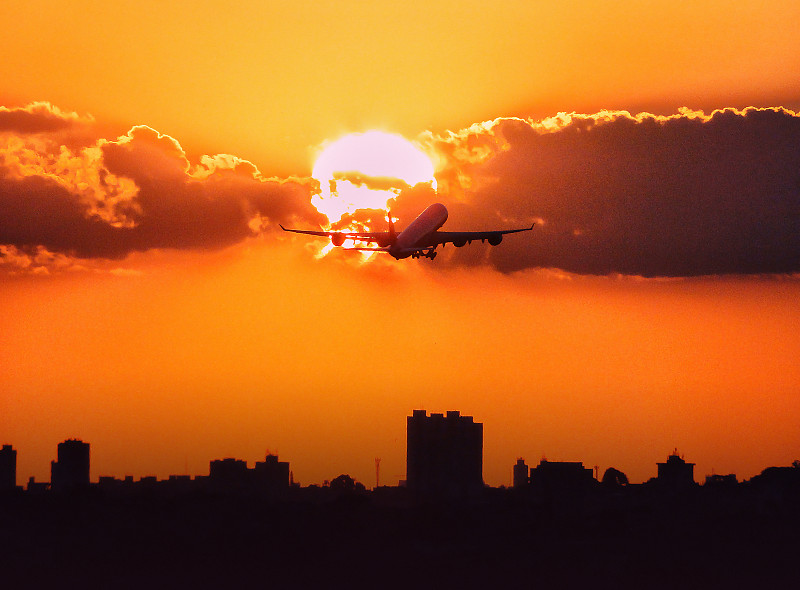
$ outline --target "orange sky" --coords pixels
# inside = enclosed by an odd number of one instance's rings
[[[603,107],[670,113],[681,106],[710,109],[726,106],[799,106],[800,44],[796,31],[800,8],[793,0],[772,2],[767,9],[762,2],[559,2],[440,0],[413,2],[316,0],[248,1],[225,4],[203,0],[168,3],[146,0],[123,5],[81,1],[71,2],[68,10],[57,1],[6,2],[3,12],[1,105],[14,106],[45,99],[65,109],[91,114],[121,134],[133,123],[144,123],[180,139],[191,154],[229,152],[255,162],[265,174],[309,173],[309,147],[347,132],[383,127],[412,137],[424,130],[456,129],[499,116],[548,116],[560,111],[595,112]]]
[[[634,481],[645,481],[675,446],[696,464],[697,479],[713,470],[748,478],[770,465],[790,464],[800,451],[799,298],[797,115],[791,111],[729,112],[706,118],[688,112],[670,121],[617,114],[550,122],[547,135],[537,121],[563,111],[594,113],[604,108],[672,115],[682,108],[800,107],[798,3],[653,3],[529,3],[427,2],[415,4],[296,2],[139,4],[126,9],[89,3],[26,2],[4,7],[3,72],[0,87],[0,362],[0,441],[19,449],[18,484],[31,475],[46,481],[58,441],[75,436],[92,443],[92,475],[207,474],[208,460],[229,456],[260,461],[268,448],[289,462],[300,483],[318,483],[344,472],[373,485],[375,457],[381,456],[382,482],[395,483],[405,472],[405,416],[418,406],[432,411],[460,410],[485,424],[484,478],[492,485],[507,484],[515,458],[583,461],[587,466],[618,467]],[[477,244],[431,262],[376,260],[361,266],[345,254],[314,259],[315,242],[274,232],[277,222],[313,227],[321,219],[309,203],[316,186],[307,177],[321,142],[374,127],[418,138],[438,154],[438,195],[420,191],[401,194],[396,210],[401,228],[433,197],[451,209],[447,229],[483,229],[540,223],[533,233],[511,236],[491,252]],[[201,160],[202,154],[230,153],[237,157]],[[46,100],[57,108],[23,106]]]

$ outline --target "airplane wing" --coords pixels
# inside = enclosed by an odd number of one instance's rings
[[[332,238],[334,242],[341,244],[346,239],[352,239],[367,242],[386,242],[390,237],[390,232],[363,232],[341,231],[329,231],[303,230],[286,228],[280,224],[281,229],[288,232],[318,236]]]
[[[418,246],[432,246],[443,245],[447,243],[453,243],[455,246],[460,247],[475,240],[487,241],[493,245],[499,244],[502,240],[503,235],[533,230],[534,224],[529,227],[505,230],[462,232],[436,231],[423,238]]]

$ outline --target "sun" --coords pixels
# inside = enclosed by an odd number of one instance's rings
[[[365,208],[386,209],[388,201],[398,195],[404,188],[421,183],[429,183],[435,190],[434,166],[430,158],[416,145],[402,136],[381,131],[369,131],[364,133],[352,133],[324,146],[315,163],[312,175],[320,184],[320,193],[312,198],[312,204],[333,223],[339,221],[343,215]]]

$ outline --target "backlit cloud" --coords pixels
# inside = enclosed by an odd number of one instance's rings
[[[94,120],[90,117],[81,117],[75,112],[64,112],[57,107],[47,102],[35,102],[25,107],[9,109],[0,105],[0,132],[12,132],[20,134],[49,133],[65,130],[83,124],[90,123]]]
[[[748,109],[741,111],[726,109],[708,115],[685,109],[671,117],[607,111],[592,115],[563,114],[543,121],[500,119],[455,133],[426,138],[445,157],[439,175],[439,198],[451,208],[448,230],[522,226],[538,221],[534,232],[508,237],[500,247],[482,250],[482,257],[464,250],[451,252],[451,262],[461,264],[488,263],[505,272],[534,267],[557,268],[575,273],[656,276],[686,276],[735,273],[792,273],[800,271],[800,116],[788,109]]]
[[[781,108],[740,110],[726,109],[707,114],[685,109],[670,117],[611,110],[589,115],[563,113],[545,120],[497,119],[454,132],[426,135],[421,139],[438,158],[437,189],[428,183],[405,188],[392,206],[400,230],[431,202],[442,201],[450,211],[449,231],[524,227],[536,221],[534,232],[508,236],[498,248],[475,244],[458,250],[448,245],[433,267],[488,265],[504,272],[533,268],[557,269],[573,273],[677,277],[713,274],[800,273],[800,114]],[[325,219],[310,202],[319,188],[313,179],[265,179],[252,163],[232,155],[205,156],[192,162],[177,140],[142,125],[115,139],[93,138],[93,120],[40,102],[20,109],[0,109],[0,269],[23,272],[84,268],[93,259],[123,259],[132,252],[160,248],[205,250],[225,247],[291,222],[315,227]],[[385,216],[378,210],[364,210],[348,218],[368,229],[386,229]],[[358,183],[381,183],[354,173],[347,178]]]
[[[141,125],[115,140],[100,139],[80,148],[70,144],[63,135],[77,119],[41,103],[25,109],[4,110],[0,135],[0,243],[6,247],[0,253],[0,264],[7,269],[46,268],[41,262],[45,252],[59,262],[63,257],[121,259],[132,252],[158,248],[195,249],[222,248],[299,217],[304,223],[317,223],[324,218],[310,205],[310,195],[315,186],[311,181],[265,179],[251,162],[229,155],[205,156],[196,165],[190,162],[177,140]]]

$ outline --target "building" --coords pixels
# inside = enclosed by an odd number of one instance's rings
[[[518,458],[516,463],[513,468],[513,489],[523,489],[527,487],[529,483],[529,468],[523,458]]]
[[[16,488],[16,460],[17,451],[10,445],[3,445],[0,451],[0,491],[12,490]]]
[[[69,439],[58,444],[57,461],[51,461],[51,488],[55,491],[63,491],[77,489],[88,488],[90,481],[90,445],[77,439]]]
[[[549,461],[543,458],[537,467],[530,469],[530,488],[536,494],[545,499],[568,499],[582,496],[593,488],[595,482],[592,469],[584,467],[581,462],[563,462]]]
[[[656,480],[660,487],[674,491],[688,489],[695,485],[693,472],[695,464],[686,462],[681,456],[679,456],[676,448],[665,463],[657,463],[658,473]]]
[[[249,472],[246,461],[233,458],[227,458],[219,460],[210,461],[209,480],[213,490],[221,492],[241,492],[248,488],[250,483]]]
[[[279,461],[277,455],[268,454],[263,462],[256,462],[254,469],[248,469],[246,461],[232,458],[210,461],[209,481],[212,489],[219,492],[248,493],[274,495],[284,493],[289,489],[290,481],[290,468],[289,463]]]
[[[472,416],[461,416],[458,411],[449,411],[446,415],[434,413],[427,417],[425,410],[414,410],[412,416],[407,417],[407,468],[406,485],[411,492],[429,496],[464,497],[479,494],[483,487],[482,470],[483,424],[474,422]]]
[[[288,490],[290,485],[290,466],[288,462],[280,462],[277,455],[267,454],[263,462],[256,462],[253,471],[253,476],[256,486],[269,494],[279,494]]]

